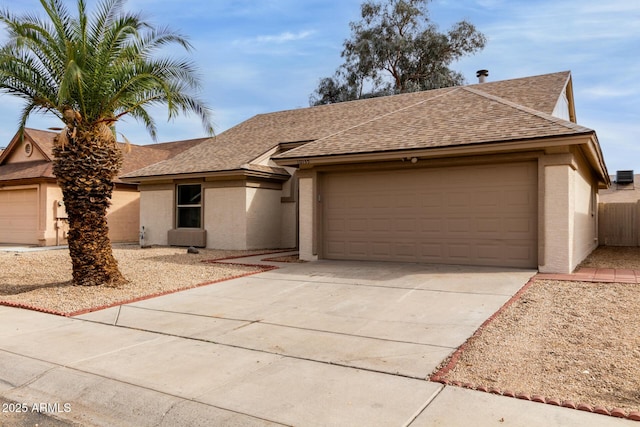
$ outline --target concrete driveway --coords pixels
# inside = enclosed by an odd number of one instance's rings
[[[377,426],[494,425],[501,417],[510,416],[513,425],[549,425],[549,418],[573,425],[626,425],[628,421],[451,387],[427,381],[431,371],[530,279],[535,271],[471,267],[384,263],[322,261],[300,264],[281,264],[279,269],[67,319],[0,306],[0,396],[18,402],[68,403],[70,411],[57,411],[54,416],[86,425],[186,426],[207,425],[289,425],[302,426],[357,425]],[[236,262],[259,263],[260,258],[247,258]],[[462,408],[475,408],[472,414]]]

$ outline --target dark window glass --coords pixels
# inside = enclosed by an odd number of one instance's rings
[[[200,219],[201,215],[201,207],[178,207],[178,228],[201,228],[201,223]]]
[[[199,205],[201,202],[201,185],[178,185],[178,205]]]
[[[201,228],[201,186],[198,184],[194,185],[190,184],[188,185],[178,185],[177,190],[177,228]]]

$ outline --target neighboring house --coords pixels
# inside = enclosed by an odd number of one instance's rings
[[[533,77],[434,90],[258,115],[172,158],[122,176],[124,181],[138,183],[141,194],[141,226],[146,227],[146,244],[193,245],[233,249],[298,247],[302,260],[331,259],[420,262],[536,268],[543,272],[569,272],[597,246],[597,191],[611,184],[595,131],[576,124],[571,74],[563,72]]]
[[[7,147],[0,155],[0,244],[23,244],[44,246],[65,244],[68,227],[61,191],[52,172],[52,147],[56,133],[26,128],[22,139],[17,133]],[[138,241],[139,233],[139,193],[135,185],[117,180],[107,218],[110,231],[110,238],[115,242]],[[131,153],[124,153],[123,172],[128,172],[166,159],[199,143],[201,140],[196,140],[146,146],[131,145]]]
[[[613,183],[608,189],[601,190],[599,193],[599,203],[635,203],[640,201],[640,174],[634,174],[632,170],[624,170],[622,171],[617,171],[616,175],[610,176],[610,178]]]

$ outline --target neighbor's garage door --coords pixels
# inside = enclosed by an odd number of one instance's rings
[[[0,243],[37,244],[37,189],[25,189],[23,190],[0,190]]]
[[[323,258],[337,259],[399,261],[537,268],[537,168],[534,162],[497,165],[373,172],[334,173],[325,175],[320,199],[323,206]]]

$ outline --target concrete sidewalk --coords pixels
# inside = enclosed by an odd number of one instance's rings
[[[0,307],[0,396],[59,419],[84,425],[117,426],[266,426],[273,425],[308,426],[547,426],[551,425],[610,426],[635,425],[631,421],[428,382],[429,374],[536,273],[532,271],[488,268],[408,264],[320,261],[301,264],[279,264],[280,269],[70,318],[65,318],[8,307]],[[260,257],[229,262],[261,263]],[[2,426],[9,418],[5,411],[0,418]]]

